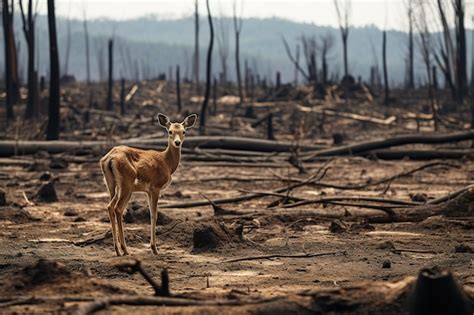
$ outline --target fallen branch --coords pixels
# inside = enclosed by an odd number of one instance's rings
[[[250,256],[233,259],[223,261],[223,263],[227,263],[244,261],[259,260],[263,259],[280,258],[308,258],[324,256],[335,255],[339,254],[346,255],[347,255],[347,251],[335,251],[333,252],[314,253],[296,254],[272,254],[266,255]]]
[[[163,269],[161,273],[161,285],[158,284],[143,268],[139,260],[135,260],[134,262],[125,262],[117,264],[116,267],[121,271],[125,272],[129,274],[133,274],[139,272],[147,282],[151,285],[155,292],[155,296],[170,296],[169,285],[169,278],[167,270]]]

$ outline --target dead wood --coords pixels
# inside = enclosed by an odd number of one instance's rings
[[[474,214],[474,186],[470,186],[460,191],[454,198],[452,193],[436,200],[435,203],[429,203],[413,207],[409,207],[393,209],[394,214],[389,215],[385,214],[373,215],[367,216],[367,220],[371,223],[409,222],[418,222],[432,216],[441,215],[449,217],[472,217]]]
[[[155,292],[155,296],[170,296],[169,283],[169,278],[167,270],[163,269],[161,273],[161,285],[158,284],[144,269],[141,264],[140,260],[136,260],[133,262],[125,262],[117,264],[116,267],[121,271],[125,272],[129,274],[133,274],[137,272],[141,274],[144,279],[151,285]]]
[[[259,260],[263,259],[280,258],[308,258],[324,256],[335,255],[341,254],[342,255],[346,255],[348,254],[344,251],[336,251],[332,252],[315,253],[293,254],[272,254],[266,255],[250,256],[233,259],[231,259],[223,261],[223,263],[227,263],[244,261]]]

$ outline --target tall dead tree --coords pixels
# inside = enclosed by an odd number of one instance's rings
[[[85,42],[85,48],[86,68],[86,77],[87,83],[89,86],[91,81],[90,70],[90,54],[89,41],[89,37],[87,19],[86,11],[84,8],[83,15],[83,23]]]
[[[178,64],[176,67],[176,89],[177,101],[178,113],[181,112],[182,107],[181,104],[181,97],[180,80],[180,67]]]
[[[452,0],[452,4],[454,9],[455,17],[455,27],[456,49],[456,75],[457,93],[458,91],[457,99],[459,103],[463,103],[465,95],[467,91],[467,72],[466,67],[467,63],[466,48],[466,34],[464,21],[465,17],[465,4],[464,0]]]
[[[64,76],[68,75],[68,70],[70,53],[71,43],[71,22],[69,17],[67,20],[67,27],[66,50],[64,64],[64,70],[63,74]]]
[[[384,105],[388,105],[389,103],[389,91],[390,93],[388,76],[387,65],[387,37],[386,30],[383,31],[382,48],[383,67],[384,83],[384,89],[385,93],[384,98]]]
[[[435,132],[438,129],[437,106],[434,93],[432,79],[432,60],[434,53],[433,35],[431,30],[429,28],[429,23],[427,19],[426,7],[424,3],[420,3],[417,9],[417,15],[415,21],[418,33],[419,33],[419,41],[420,51],[425,67],[429,101],[432,111]]]
[[[220,12],[220,19],[216,20],[217,24],[217,30],[216,35],[217,43],[222,74],[221,79],[221,83],[226,84],[228,79],[228,68],[229,46],[229,26],[227,22],[228,20],[222,17],[224,15]]]
[[[13,14],[13,0],[11,6],[7,0],[2,0],[2,18],[4,35],[5,61],[5,76],[6,104],[6,115],[7,121],[14,119],[14,114],[13,105],[15,102],[15,95],[14,86],[16,67],[15,59],[14,54],[17,52],[14,48],[15,44],[13,36],[12,24]]]
[[[108,83],[107,110],[112,111],[114,110],[113,95],[113,39],[109,39],[108,44]]]
[[[407,82],[406,86],[410,89],[413,89],[415,85],[414,82],[414,48],[413,25],[413,0],[408,0],[407,6],[408,24],[408,45],[407,68]]]
[[[318,82],[317,73],[317,69],[316,56],[318,47],[316,39],[314,36],[308,36],[302,35],[301,39],[303,50],[303,54],[305,59],[308,76],[308,80],[314,82]]]
[[[236,0],[234,0],[233,5],[233,21],[235,37],[235,56],[236,74],[238,87],[239,99],[239,107],[241,107],[243,103],[244,99],[242,83],[240,64],[240,36],[242,28],[243,22],[242,16],[237,16],[237,5]]]
[[[202,135],[205,131],[206,117],[207,113],[207,109],[209,101],[211,85],[212,84],[211,80],[212,60],[212,54],[214,39],[214,29],[213,24],[212,17],[209,4],[209,0],[206,0],[206,4],[208,16],[208,20],[210,32],[210,38],[207,56],[206,69],[206,83],[204,99],[202,105],[200,115],[200,132]]]
[[[347,44],[349,33],[349,24],[351,8],[351,0],[338,0],[334,0],[334,2],[338,19],[341,36],[343,47],[343,53],[344,75],[345,77],[349,75],[348,64],[348,50]],[[340,5],[342,1],[344,2],[344,5]]]
[[[23,24],[23,30],[27,46],[28,54],[27,83],[28,91],[27,104],[25,114],[25,118],[29,119],[37,116],[39,111],[38,100],[35,96],[37,94],[38,84],[38,77],[35,68],[35,22],[37,13],[34,12],[33,5],[33,0],[28,0],[28,10],[26,18],[23,6],[23,1],[21,0],[19,2],[20,8]]]
[[[334,43],[334,39],[331,33],[327,32],[321,39],[321,61],[322,73],[322,77],[321,79],[323,84],[327,84],[328,82],[328,74],[329,72],[328,67],[328,63],[327,61],[328,55],[333,47]]]
[[[471,79],[470,83],[471,89],[471,96],[474,100],[474,14],[471,18],[472,25],[471,28]],[[474,116],[474,111],[473,114]]]
[[[199,81],[200,77],[199,68],[199,60],[200,62],[199,53],[199,17],[198,4],[198,0],[195,0],[195,15],[194,13],[195,20],[194,24],[195,30],[195,44],[194,51],[193,66],[194,82],[196,89],[197,96],[198,95],[200,95],[200,86]]]
[[[50,92],[48,112],[47,140],[57,140],[59,137],[60,111],[60,75],[59,56],[57,42],[57,37],[55,13],[55,4],[54,0],[47,0],[48,16],[49,47],[50,55]]]
[[[298,83],[298,76],[299,72],[298,70],[300,58],[300,46],[297,42],[295,52],[295,61],[294,78],[294,85],[297,85]]]
[[[291,62],[292,62],[297,70],[302,74],[306,81],[310,81],[310,78],[308,74],[301,66],[298,59],[299,59],[299,55],[297,60],[292,53],[289,45],[285,38],[282,35],[282,41],[284,45],[286,53]]]

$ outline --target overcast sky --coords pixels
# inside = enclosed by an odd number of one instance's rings
[[[81,18],[86,8],[88,18],[99,18],[104,17],[114,19],[127,19],[150,15],[155,15],[161,18],[177,18],[193,14],[194,0],[56,0],[57,15]],[[326,25],[337,26],[337,17],[333,0],[243,0],[243,17],[279,17],[301,22],[307,22],[319,25]],[[352,0],[351,24],[356,26],[375,25],[381,28],[405,30],[407,26],[405,10],[405,0]],[[232,0],[210,0],[212,12],[217,15],[232,15]],[[466,27],[471,28],[471,17],[474,13],[474,0],[466,0],[467,11],[466,18]],[[201,12],[205,12],[205,0],[198,0]],[[46,14],[45,1],[40,1],[40,11]],[[242,0],[237,0],[239,5]]]

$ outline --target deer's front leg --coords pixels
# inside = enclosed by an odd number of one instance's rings
[[[149,205],[150,211],[151,225],[150,246],[152,250],[153,254],[157,255],[158,253],[156,246],[156,231],[157,211],[157,207],[159,196],[159,190],[153,190],[148,193]]]

